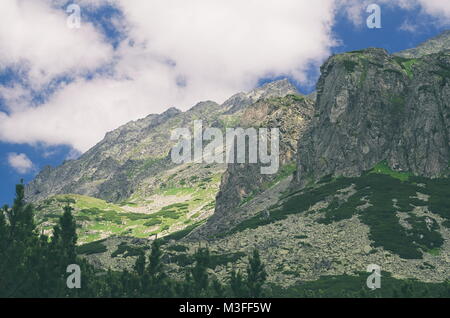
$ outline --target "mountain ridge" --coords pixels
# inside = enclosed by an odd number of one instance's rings
[[[101,268],[130,269],[135,258],[126,251],[142,250],[147,255],[150,242],[157,236],[162,240],[167,257],[165,262],[174,278],[180,276],[199,245],[206,245],[216,255],[231,257],[237,270],[245,270],[246,265],[241,256],[256,248],[260,251],[272,283],[290,286],[300,281],[316,280],[323,276],[361,273],[366,270],[367,264],[377,264],[398,279],[411,278],[429,282],[443,282],[450,274],[450,184],[449,179],[450,101],[450,55],[445,49],[418,57],[408,58],[388,54],[385,49],[371,48],[332,56],[323,64],[316,92],[310,96],[301,96],[287,80],[265,84],[266,92],[256,91],[235,94],[221,105],[208,101],[187,112],[172,111],[174,116],[149,115],[148,120],[131,125],[146,127],[128,131],[126,126],[109,134],[109,139],[123,138],[114,157],[94,156],[95,150],[104,147],[104,155],[112,151],[107,141],[94,149],[86,163],[95,178],[108,170],[95,171],[96,164],[109,165],[111,171],[122,171],[121,178],[112,178],[119,184],[109,184],[111,191],[125,189],[122,196],[116,197],[107,191],[105,198],[117,204],[80,196],[60,195],[39,206],[44,223],[47,227],[58,210],[68,202],[75,207],[74,215],[81,227],[82,243],[91,242],[99,249],[84,256],[91,262]],[[189,126],[196,119],[203,119],[211,127],[267,127],[280,129],[281,163],[278,173],[272,176],[261,176],[258,164],[191,164],[171,165],[168,156],[167,131],[175,127]],[[213,269],[220,279],[226,279],[227,266],[227,262]],[[130,131],[137,146],[132,151],[134,158],[130,160],[127,135]],[[151,138],[151,142],[140,143],[144,135]],[[121,184],[123,180],[133,183],[128,187]],[[150,144],[153,152],[145,152]]]

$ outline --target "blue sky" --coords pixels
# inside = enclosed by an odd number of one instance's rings
[[[340,40],[340,45],[333,47],[331,53],[338,53],[371,47],[381,47],[386,49],[390,52],[395,52],[416,46],[427,39],[440,33],[447,28],[441,23],[437,23],[432,16],[424,15],[420,7],[413,9],[404,10],[397,7],[382,7],[382,29],[368,29],[364,24],[356,25],[343,13],[337,15],[332,29],[334,37]],[[66,159],[74,156],[76,146],[48,138],[53,142],[42,142],[34,140],[27,141],[25,137],[14,142],[15,131],[11,131],[9,137],[0,142],[0,204],[12,202],[14,191],[14,185],[22,179],[26,182],[32,180],[45,165],[58,166]],[[9,66],[0,70],[0,87],[14,87],[19,84],[30,94],[28,107],[38,107],[49,100],[64,86],[77,81],[81,79],[88,82],[109,72],[111,65],[115,63],[115,59],[111,59],[107,64],[101,64],[96,68],[74,75],[67,74],[55,76],[43,86],[36,85],[31,81],[24,80],[23,70],[19,67]],[[90,21],[107,42],[111,45],[112,51],[116,52],[121,43],[128,41],[129,48],[134,46],[134,39],[127,34],[128,30],[118,22],[125,18],[119,9],[112,7],[102,7],[84,10],[82,14],[83,21]],[[11,153],[20,154],[25,154],[34,165],[25,173],[20,173],[9,164],[8,157]],[[314,82],[318,76],[318,65],[312,65],[306,73],[310,81]],[[310,93],[315,87],[305,84],[298,84],[293,75],[289,78],[296,82],[299,90],[303,93]],[[257,86],[265,83],[286,76],[279,74],[272,77],[261,76],[257,81]],[[5,99],[0,98],[0,111],[8,115],[12,108]],[[413,23],[416,29],[414,32],[399,29],[406,22]],[[138,117],[147,113],[145,107],[132,115]],[[176,66],[176,62],[168,59],[165,63],[168,68]],[[160,107],[168,107],[173,105],[163,105]],[[363,17],[369,15],[363,12]],[[46,125],[44,118],[42,125]],[[177,81],[181,78],[178,74]],[[104,132],[100,130],[99,135]]]

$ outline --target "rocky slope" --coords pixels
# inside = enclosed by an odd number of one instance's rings
[[[313,99],[296,95],[288,95],[285,97],[260,100],[254,104],[236,113],[239,118],[238,127],[257,127],[278,128],[280,132],[279,149],[279,161],[280,168],[276,174],[261,174],[261,163],[239,163],[229,164],[222,178],[220,189],[217,195],[215,211],[207,223],[189,237],[196,238],[222,231],[241,221],[249,215],[241,211],[244,204],[250,201],[258,194],[263,192],[291,175],[295,168],[295,161],[297,145],[297,141],[306,129],[311,121],[313,112]]]
[[[450,49],[450,30],[448,30],[435,37],[426,41],[418,46],[414,48],[408,49],[394,54],[394,55],[406,58],[418,58],[426,55],[438,53]]]
[[[174,166],[171,162],[169,153],[175,142],[170,140],[170,133],[174,128],[191,127],[195,119],[203,120],[205,127],[210,126],[224,127],[231,124],[238,111],[252,104],[258,100],[275,97],[283,97],[289,94],[297,94],[295,87],[286,80],[280,80],[263,86],[247,93],[240,93],[233,96],[222,105],[209,101],[199,103],[186,112],[171,108],[159,115],[152,114],[143,119],[131,122],[111,132],[107,133],[104,139],[78,159],[66,162],[61,166],[53,168],[49,167],[44,168],[35,179],[26,186],[26,197],[28,201],[34,202],[47,198],[52,195],[72,193],[91,196],[110,201],[118,202],[129,197],[141,187],[140,182],[160,171],[169,169]],[[230,122],[221,122],[217,120],[224,113]]]
[[[296,150],[296,120],[302,111],[298,105],[305,103],[304,98],[299,96],[293,85],[287,79],[267,84],[250,92],[236,94],[221,105],[209,101],[199,103],[185,113],[173,108],[159,115],[150,115],[143,119],[129,123],[107,134],[103,140],[76,160],[65,162],[62,166],[53,168],[47,166],[26,188],[26,196],[29,201],[36,203],[40,212],[39,222],[43,230],[50,232],[60,210],[67,200],[75,207],[74,213],[80,224],[79,236],[81,244],[115,235],[125,235],[140,238],[147,238],[157,234],[161,236],[191,226],[197,225],[212,214],[215,208],[215,199],[226,165],[219,163],[194,163],[174,164],[170,157],[170,151],[176,142],[169,139],[172,129],[187,127],[192,130],[194,120],[203,120],[203,128],[216,127],[223,131],[229,127],[258,127],[262,125],[279,126],[290,131],[290,135],[283,138],[282,148],[287,157],[283,162],[292,161]]]
[[[322,67],[322,73],[317,86],[317,102],[315,108],[315,119],[311,126],[299,143],[298,170],[295,181],[303,186],[324,176],[331,174],[335,176],[357,176],[373,167],[377,163],[385,160],[392,169],[398,171],[409,171],[417,175],[436,177],[447,174],[450,157],[450,54],[446,52],[427,55],[417,59],[406,59],[392,56],[382,49],[369,49],[364,51],[352,52],[331,57]]]

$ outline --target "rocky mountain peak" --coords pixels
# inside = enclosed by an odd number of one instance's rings
[[[402,57],[390,55],[383,49],[368,49],[332,56],[321,68],[322,74],[317,85],[317,101],[315,107],[315,120],[299,142],[297,180],[301,185],[305,185],[327,175],[344,176],[359,176],[363,172],[370,169],[379,162],[386,161],[391,169],[398,171],[407,171],[417,175],[429,177],[439,177],[446,173],[450,159],[450,54],[444,51],[439,54],[425,55],[421,58],[409,59]]]
[[[282,79],[262,85],[262,86],[250,91],[246,93],[242,92],[234,95],[222,104],[224,108],[228,109],[227,113],[232,113],[237,111],[245,107],[254,103],[260,99],[265,99],[275,97],[283,97],[290,94],[299,94],[299,93],[293,84],[287,79]]]
[[[415,48],[408,49],[394,54],[394,55],[406,58],[417,58],[421,57],[425,55],[432,54],[447,50],[450,50],[450,30],[446,30],[439,35],[428,40],[421,44]]]

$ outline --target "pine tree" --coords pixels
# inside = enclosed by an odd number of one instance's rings
[[[233,268],[230,275],[230,285],[232,293],[234,297],[239,298],[248,297],[248,292],[243,276],[240,271],[237,271]]]
[[[159,240],[156,239],[153,241],[151,253],[149,257],[149,262],[145,272],[142,278],[142,284],[144,292],[150,297],[162,297],[167,293],[169,293],[167,283],[167,277],[164,271],[164,265],[161,260],[162,256],[162,252],[160,248],[161,244]]]
[[[9,208],[5,205],[4,207],[0,209],[0,286],[8,286],[7,280],[9,277],[9,273],[7,273],[7,261],[9,258],[8,251],[9,243],[8,245],[9,237],[9,226],[6,221],[6,214]],[[4,288],[0,288],[0,298],[6,295]]]
[[[50,278],[48,284],[52,286],[53,297],[75,295],[79,292],[75,289],[69,290],[66,285],[66,270],[68,265],[75,264],[79,265],[79,260],[77,260],[76,251],[77,234],[76,233],[76,223],[72,215],[72,209],[68,204],[64,209],[63,215],[59,218],[59,222],[54,226],[51,241],[47,251],[48,265],[46,269]]]
[[[38,248],[38,238],[35,229],[33,210],[32,205],[26,203],[24,199],[24,186],[22,182],[16,186],[16,196],[12,208],[4,207],[2,210],[2,215],[0,223],[2,240],[2,258],[0,261],[0,282],[2,286],[0,296],[11,297],[26,297],[32,295],[35,291],[33,288],[34,283],[32,279],[37,277],[33,271],[35,263],[30,261],[30,257],[33,253],[34,249]]]
[[[193,280],[194,288],[194,292],[195,296],[201,296],[205,294],[209,286],[209,282],[207,270],[210,263],[210,254],[208,248],[199,248],[194,255],[194,258],[196,262],[194,267],[191,270]]]
[[[73,217],[72,212],[73,209],[68,205],[64,207],[64,212],[59,221],[59,225],[61,230],[60,235],[61,242],[61,246],[67,258],[66,261],[70,264],[71,262],[75,262],[76,256],[76,244],[77,240],[76,227],[76,223]]]
[[[262,288],[266,280],[267,276],[266,272],[260,258],[259,252],[255,249],[252,256],[249,260],[249,264],[247,268],[247,287],[249,292],[249,296],[254,298],[261,297],[263,292]]]
[[[183,281],[175,286],[175,291],[177,296],[183,298],[190,298],[194,296],[194,294],[192,290],[193,282],[192,275],[190,271],[186,271],[184,281]]]
[[[16,197],[14,201],[13,207],[8,211],[9,213],[8,217],[11,229],[11,234],[13,238],[17,241],[29,240],[35,236],[34,229],[35,231],[34,217],[33,212],[33,208],[31,204],[26,204],[25,200],[24,187],[23,183],[19,183],[21,184],[16,185]]]
[[[144,275],[145,269],[145,256],[144,252],[141,251],[139,254],[138,258],[136,260],[134,267],[135,272],[140,276],[140,277]]]
[[[223,298],[225,295],[225,290],[223,285],[215,278],[212,282],[212,288],[214,292],[214,297]]]

